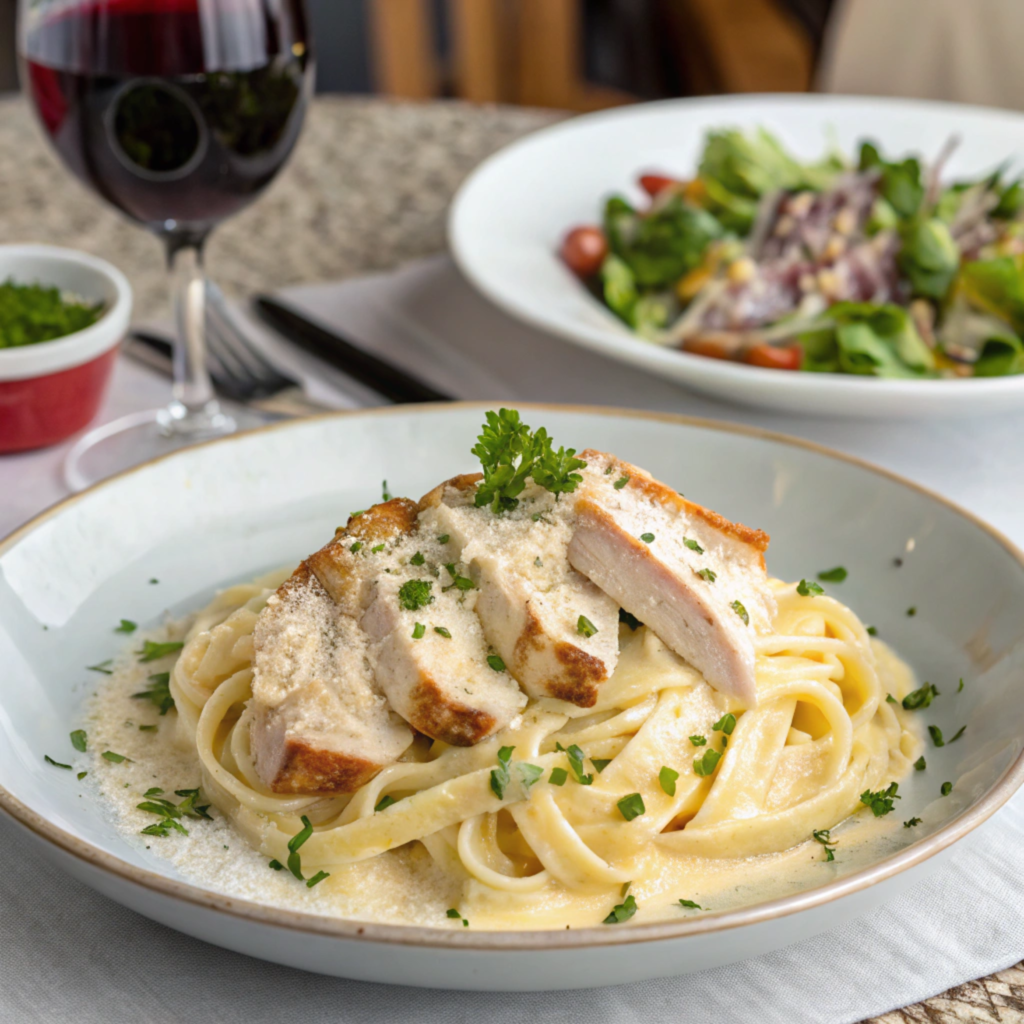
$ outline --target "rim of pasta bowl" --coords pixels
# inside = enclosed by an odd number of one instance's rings
[[[596,926],[567,930],[460,930],[430,926],[377,923],[286,909],[223,894],[131,864],[65,830],[17,798],[0,781],[0,808],[38,837],[98,869],[163,895],[245,920],[323,936],[403,945],[474,950],[512,950],[565,949],[659,941],[729,930],[781,918],[852,895],[926,861],[977,828],[1003,806],[1024,783],[1024,749],[983,795],[931,835],[846,877],[793,894],[740,908],[672,921],[638,923],[619,930]],[[939,494],[872,463],[812,442],[770,430],[676,414],[572,404],[517,402],[516,408],[647,420],[745,436],[811,451],[881,476],[943,506],[994,538],[1024,571],[1024,552],[988,523]],[[241,437],[284,429],[314,420],[417,414],[445,414],[448,410],[489,409],[496,403],[472,401],[331,412],[297,421],[285,421],[217,438],[149,460],[55,503],[0,540],[0,555],[52,517],[95,492],[147,467],[205,446],[228,444]]]

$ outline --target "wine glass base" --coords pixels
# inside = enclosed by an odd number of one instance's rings
[[[267,420],[261,419],[238,424],[235,418],[219,410],[199,416],[192,412],[185,420],[178,415],[174,405],[168,408],[148,410],[124,416],[87,432],[72,447],[64,462],[63,475],[66,486],[73,492],[78,492],[99,481],[159,457],[201,441],[232,433],[241,425],[246,427],[258,425]]]

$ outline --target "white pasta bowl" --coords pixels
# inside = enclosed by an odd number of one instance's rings
[[[564,234],[576,225],[600,223],[604,199],[617,192],[635,201],[643,195],[636,184],[638,174],[653,172],[686,178],[694,175],[706,132],[722,128],[768,128],[799,158],[817,159],[832,145],[852,157],[860,140],[873,139],[891,157],[915,154],[933,160],[952,136],[961,142],[942,172],[950,181],[979,175],[1015,157],[1024,147],[1024,117],[1014,112],[927,101],[813,95],[769,96],[681,99],[618,108],[564,121],[515,142],[484,161],[464,182],[452,205],[447,232],[452,254],[468,280],[486,297],[509,314],[541,330],[706,394],[750,406],[827,416],[912,418],[931,416],[992,415],[1024,404],[1024,375],[962,380],[904,380],[770,370],[687,353],[642,340],[590,293],[557,256]]]
[[[769,571],[792,580],[841,563],[850,576],[833,591],[943,692],[926,718],[950,735],[966,724],[961,740],[928,752],[928,769],[901,782],[900,818],[923,818],[922,824],[865,853],[817,864],[821,872],[806,886],[731,910],[682,916],[676,921],[556,931],[497,931],[376,924],[266,906],[246,895],[217,893],[194,883],[158,854],[158,843],[121,833],[95,789],[43,760],[44,753],[75,762],[67,741],[96,678],[84,670],[115,653],[114,624],[127,615],[145,625],[202,606],[218,588],[299,559],[318,547],[348,511],[375,500],[383,477],[396,493],[420,494],[473,464],[469,453],[485,407],[467,404],[336,415],[280,425],[183,450],[113,478],[50,509],[0,543],[0,804],[36,839],[39,852],[112,899],[187,934],[271,961],[344,977],[426,986],[491,990],[568,988],[633,981],[722,965],[796,942],[860,915],[925,877],[952,845],[996,812],[1024,781],[1024,556],[1003,537],[939,497],[866,464],[785,437],[676,417],[568,407],[528,407],[523,416],[562,444],[610,450],[729,517],[770,532]]]

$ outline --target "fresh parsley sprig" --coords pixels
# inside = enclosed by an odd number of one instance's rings
[[[484,425],[472,452],[480,461],[483,475],[475,496],[476,507],[488,506],[496,513],[510,511],[516,507],[528,479],[532,477],[537,484],[555,495],[573,491],[582,480],[579,470],[587,464],[576,457],[575,449],[555,448],[544,427],[532,432],[529,426],[521,421],[518,411],[502,408],[498,412],[488,411]]]
[[[860,801],[871,809],[875,817],[881,817],[891,812],[894,808],[894,801],[901,798],[898,794],[898,786],[897,782],[892,782],[887,788],[876,791],[866,790],[860,797]]]

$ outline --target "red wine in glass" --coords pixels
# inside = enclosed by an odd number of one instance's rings
[[[201,252],[211,228],[253,201],[283,166],[298,138],[311,91],[312,63],[303,0],[21,0],[19,34],[25,88],[51,143],[70,170],[111,205],[165,239],[175,286],[175,306],[180,336],[176,362],[175,402],[157,418],[162,433],[195,436],[224,432],[234,426],[217,407],[204,366]]]

